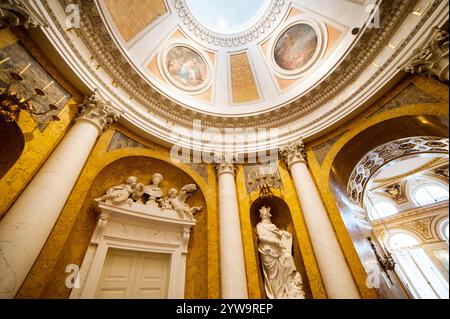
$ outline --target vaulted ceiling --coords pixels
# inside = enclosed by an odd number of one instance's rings
[[[195,124],[192,120],[201,120],[203,129],[216,129],[219,135],[228,128],[277,128],[277,137],[270,142],[257,140],[237,145],[238,151],[247,152],[274,147],[301,137],[312,138],[339,124],[361,110],[382,93],[387,84],[398,79],[402,64],[427,37],[431,26],[446,19],[446,8],[439,2],[401,0],[391,1],[363,0],[253,0],[246,1],[192,0],[80,0],[82,14],[80,28],[66,28],[67,16],[64,8],[71,4],[71,0],[56,0],[39,3],[40,10],[44,12],[49,26],[43,31],[71,69],[88,88],[97,90],[101,96],[123,111],[122,122],[141,134],[170,144],[174,143],[192,148],[205,148],[206,141],[193,142],[190,132]]]

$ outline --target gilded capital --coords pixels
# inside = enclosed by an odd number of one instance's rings
[[[117,121],[120,117],[121,113],[116,110],[112,107],[110,102],[104,102],[95,93],[90,96],[85,98],[82,104],[80,104],[81,109],[78,116],[76,120],[82,120],[90,122],[95,125],[98,129],[100,134],[105,130],[109,128],[110,125]]]
[[[299,140],[299,141],[280,147],[279,152],[281,156],[285,162],[289,169],[293,164],[300,162],[306,162],[306,156],[305,147],[303,141],[304,140]]]
[[[35,10],[33,10],[30,4],[30,1],[20,0],[2,0],[0,3],[0,29],[5,29],[9,27],[16,27],[20,26],[26,28],[36,28],[40,26],[46,26],[45,21],[36,14]]]
[[[216,169],[217,175],[218,176],[228,173],[233,175],[234,177],[236,174],[236,165],[235,165],[237,157],[233,154],[232,154],[226,153],[228,154],[220,154],[215,156],[214,163]]]
[[[449,82],[449,35],[447,31],[437,28],[433,28],[430,34],[429,40],[424,45],[422,48],[415,50],[413,55],[403,67],[404,71],[415,74],[416,73],[424,76],[436,78],[443,82]]]

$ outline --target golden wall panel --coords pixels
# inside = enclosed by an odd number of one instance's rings
[[[243,53],[232,54],[230,55],[231,77],[232,103],[237,104],[255,101],[260,99],[260,97],[254,75],[249,61],[247,52],[241,52]]]
[[[161,16],[168,12],[163,0],[128,0],[124,1],[110,0],[104,0],[104,3],[111,16],[114,23],[124,39],[127,42],[133,39],[138,33],[142,31],[154,21]]]

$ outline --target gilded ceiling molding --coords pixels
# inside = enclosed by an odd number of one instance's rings
[[[81,109],[78,117],[74,120],[76,121],[80,120],[92,122],[99,130],[100,134],[107,129],[115,122],[121,117],[121,113],[116,110],[111,106],[110,102],[104,102],[94,93],[93,95],[86,97],[83,102],[80,106]]]
[[[432,154],[434,153],[449,154],[449,138],[422,136],[399,139],[382,145],[365,154],[355,167],[350,177],[347,187],[347,196],[352,203],[358,206],[364,207],[363,196],[367,185],[371,177],[381,168],[386,164],[392,161],[407,155],[426,153]]]
[[[414,74],[419,74],[428,77],[432,77],[438,79],[443,82],[449,82],[449,35],[448,31],[438,28],[433,28],[430,34],[430,38],[422,48],[415,50],[413,55],[403,68],[404,71]]]
[[[16,27],[20,26],[26,28],[36,28],[41,26],[45,27],[46,25],[43,19],[40,18],[30,6],[30,1],[20,0],[2,0],[0,3],[0,29],[4,29],[10,27]]]
[[[300,162],[307,162],[305,146],[302,139],[291,144],[280,147],[279,152],[280,154],[289,169],[293,164]]]
[[[187,30],[193,37],[210,44],[217,46],[230,48],[245,45],[260,39],[264,35],[269,34],[272,29],[276,26],[280,15],[285,12],[284,8],[286,3],[284,0],[273,0],[269,9],[257,23],[248,30],[234,35],[225,35],[213,32],[205,27],[195,19],[188,6],[185,0],[171,0],[171,4],[176,11],[184,26],[185,25]]]

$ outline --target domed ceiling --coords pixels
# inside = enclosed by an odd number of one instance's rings
[[[194,142],[191,132],[196,120],[200,120],[203,129],[215,129],[219,135],[228,128],[237,129],[277,128],[277,138],[269,143],[254,140],[238,146],[240,151],[245,152],[275,147],[301,137],[309,138],[322,133],[361,110],[388,82],[398,76],[402,64],[427,35],[429,21],[441,21],[445,10],[438,0],[428,5],[423,1],[398,0],[394,1],[359,0],[126,0],[80,0],[81,18],[80,28],[66,29],[67,17],[64,9],[73,2],[69,0],[57,0],[40,3],[41,10],[47,12],[47,21],[52,32],[46,34],[78,77],[91,89],[97,88],[101,96],[123,111],[122,123],[142,134],[172,144],[186,145],[192,148],[204,148],[205,141]],[[415,9],[420,14],[411,14]]]
[[[247,1],[231,0],[121,1],[105,0],[101,2],[101,9],[113,34],[125,53],[145,78],[163,95],[181,105],[204,113],[225,116],[256,114],[279,107],[297,98],[323,77],[355,40],[355,36],[348,32],[351,25],[363,25],[371,12],[365,12],[365,7],[345,2],[340,8],[354,9],[331,19],[336,10],[335,5],[323,11],[311,1],[265,0],[251,0]],[[135,21],[146,21],[138,26]]]

